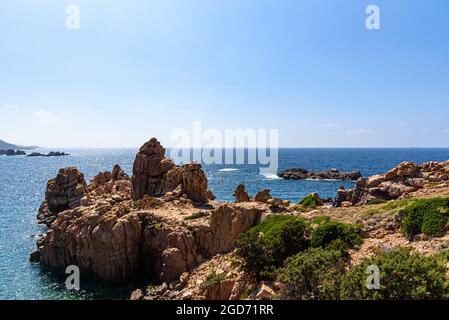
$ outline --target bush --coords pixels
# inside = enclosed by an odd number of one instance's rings
[[[432,199],[423,199],[417,200],[405,208],[403,211],[405,217],[402,223],[402,227],[403,231],[408,237],[410,239],[417,234],[424,233],[431,236],[442,236],[445,231],[445,227],[448,220],[449,198],[434,198]]]
[[[353,225],[343,223],[336,221],[328,221],[321,224],[314,230],[312,234],[311,243],[312,247],[325,247],[329,245],[336,240],[340,240],[349,248],[359,246],[363,241],[359,231],[357,227]]]
[[[299,203],[304,208],[311,208],[313,209],[317,208],[318,204],[317,199],[316,201],[315,197],[311,194],[302,199]]]
[[[201,289],[205,290],[209,288],[213,287],[219,284],[224,280],[225,280],[227,275],[226,272],[221,273],[217,273],[214,271],[208,275],[204,282],[200,285]]]
[[[337,299],[339,296],[339,282],[340,276],[344,271],[343,254],[338,250],[331,250],[320,248],[310,248],[304,252],[293,256],[287,259],[283,268],[278,271],[278,280],[285,285],[282,295],[284,299]]]
[[[445,264],[439,259],[435,257],[426,257],[416,253],[411,253],[407,248],[395,251],[387,252],[373,258],[367,259],[343,276],[341,284],[340,297],[343,299],[372,299],[376,300],[393,299],[442,299],[448,297],[449,293],[449,287]],[[380,289],[369,289],[365,286],[368,275],[366,271],[369,265],[374,265],[378,267],[380,271]]]
[[[368,200],[366,204],[369,205],[381,204],[386,202],[386,200],[385,199],[377,198],[373,198],[375,199]]]
[[[302,219],[294,216],[284,215],[275,215],[268,218],[257,226],[240,235],[236,242],[237,253],[242,259],[242,268],[247,272],[253,272],[257,277],[266,276],[274,270],[274,268],[281,266],[286,258],[306,249],[310,245],[307,239],[308,229],[306,222]]]

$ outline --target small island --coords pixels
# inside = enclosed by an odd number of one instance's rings
[[[7,149],[8,150],[0,149],[0,155],[12,156],[25,155],[27,153],[21,150]]]
[[[41,153],[37,152],[34,152],[27,155],[27,157],[56,157],[63,156],[67,156],[71,155],[63,152],[55,151],[57,152],[50,151],[52,152],[50,152],[46,154]]]
[[[312,180],[349,180],[354,181],[362,177],[361,173],[357,170],[350,172],[341,172],[337,169],[333,168],[327,171],[321,172],[308,171],[308,170],[301,168],[292,168],[279,172],[278,176],[284,179],[303,180],[307,179]]]

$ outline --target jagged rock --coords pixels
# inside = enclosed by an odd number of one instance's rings
[[[249,196],[245,190],[245,186],[243,184],[239,184],[241,185],[238,185],[233,194],[233,195],[236,199],[236,202],[247,202],[251,201],[250,197]]]
[[[137,155],[133,166],[132,187],[132,198],[135,200],[142,199],[145,195],[156,196],[162,196],[168,192],[173,192],[180,184],[182,193],[187,195],[187,198],[199,202],[207,203],[209,199],[214,198],[212,194],[207,191],[207,179],[202,169],[200,164],[194,163],[186,164],[180,167],[175,164],[172,160],[164,156],[165,150],[161,145],[157,139],[153,138],[141,147]]]
[[[31,253],[29,258],[30,262],[39,262],[40,260],[40,254],[39,250],[37,250]]]
[[[111,176],[112,180],[116,181],[119,180],[126,179],[130,178],[128,176],[121,168],[117,163],[114,167],[113,167]]]
[[[187,195],[187,198],[198,202],[207,203],[208,201],[208,197],[207,193],[208,189],[208,182],[200,164],[196,163],[190,163],[182,166],[181,169],[183,170],[182,175],[182,183],[181,187],[182,193]]]
[[[132,186],[132,197],[134,200],[141,199],[146,195],[154,196],[158,196],[162,195],[165,188],[164,181],[165,176],[170,169],[176,165],[169,160],[162,162],[164,159],[165,150],[156,138],[152,138],[141,147],[135,159],[133,167]]]
[[[212,205],[203,210],[208,210],[208,216],[202,219],[186,221],[184,212],[189,210],[192,214],[199,211],[192,202],[185,202],[181,211],[178,204],[159,198],[151,198],[158,201],[157,206],[151,206],[147,209],[138,205],[142,201],[122,200],[129,196],[130,189],[123,192],[117,191],[117,185],[127,180],[111,181],[89,193],[89,205],[79,207],[61,212],[51,226],[47,234],[39,241],[38,246],[42,264],[61,269],[71,264],[76,264],[85,274],[92,274],[104,280],[114,282],[125,281],[138,272],[144,272],[147,276],[169,282],[176,281],[180,275],[208,258],[220,253],[226,253],[234,248],[234,242],[240,233],[245,231],[259,222],[264,209],[255,204],[251,207],[240,206],[236,204]],[[108,185],[112,185],[110,193],[97,192]]]
[[[296,180],[303,179],[311,179],[322,180],[326,179],[345,180],[356,180],[361,178],[361,174],[358,170],[351,172],[341,172],[337,169],[333,168],[328,171],[323,172],[319,172],[309,171],[305,169],[301,168],[292,168],[279,172],[278,176],[285,179],[292,179]]]
[[[110,210],[102,214],[98,213],[92,207],[82,211],[84,207],[62,212],[53,223],[49,231],[39,244],[39,249],[42,263],[52,267],[63,268],[74,263],[84,272],[98,276],[106,281],[118,282],[126,280],[138,270],[140,254],[140,245],[142,241],[142,236],[140,220],[137,214],[131,213],[120,217],[114,213],[107,214]]]
[[[144,296],[144,294],[141,289],[137,289],[133,291],[131,295],[130,300],[143,300]]]
[[[254,196],[254,201],[259,202],[266,203],[272,198],[270,194],[270,190],[269,189],[265,189],[256,193],[255,198]]]
[[[260,300],[266,300],[271,299],[274,295],[275,294],[274,290],[264,283],[262,282],[255,296],[255,299]]]
[[[61,169],[55,178],[48,181],[44,200],[39,209],[38,218],[39,223],[43,223],[49,226],[55,219],[58,214],[64,210],[76,208],[81,205],[81,200],[87,192],[87,188],[84,176],[76,167],[69,167]]]
[[[428,162],[421,165],[411,162],[403,162],[386,173],[374,175],[368,178],[362,178],[358,179],[354,189],[345,190],[340,188],[337,193],[335,201],[336,206],[341,206],[342,203],[349,202],[353,205],[357,205],[364,204],[373,199],[378,199],[389,200],[399,198],[425,187],[427,183],[442,182],[447,181],[449,172],[449,161],[440,163],[436,162]]]

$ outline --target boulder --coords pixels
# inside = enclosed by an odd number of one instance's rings
[[[212,194],[208,192],[207,185],[207,179],[200,164],[194,163],[189,163],[182,166],[178,166],[169,158],[165,157],[165,150],[156,138],[152,138],[141,147],[135,159],[133,167],[133,175],[131,179],[132,187],[132,198],[135,200],[142,199],[145,195],[154,196],[163,196],[168,192],[172,192],[180,185],[182,193],[187,195],[187,198],[199,202],[207,203],[209,199],[214,198]]]
[[[119,180],[126,179],[130,178],[128,176],[121,168],[121,167],[117,164],[113,167],[111,175],[112,180],[116,181]]]
[[[258,202],[267,203],[268,203],[269,200],[273,198],[272,197],[270,194],[270,190],[269,189],[265,189],[256,193],[255,198],[254,196],[254,201]]]
[[[87,186],[82,173],[78,171],[78,169],[74,167],[70,167],[66,168],[60,169],[56,177],[48,181],[45,195],[45,199],[41,205],[37,216],[39,223],[50,225],[55,220],[57,215],[64,210],[76,208],[81,205],[81,200],[87,192]]]
[[[208,187],[208,182],[206,176],[203,171],[201,165],[197,163],[190,163],[182,166],[182,180],[181,189],[183,194],[186,194],[187,198],[197,202],[206,203],[208,202],[208,193],[207,195]]]
[[[233,194],[233,196],[236,198],[236,202],[250,202],[251,200],[249,196],[245,190],[245,186],[242,184],[241,184],[237,186]]]

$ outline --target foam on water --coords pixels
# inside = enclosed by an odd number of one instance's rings
[[[217,170],[220,172],[232,172],[239,171],[239,169],[233,168],[224,168],[222,169]]]

